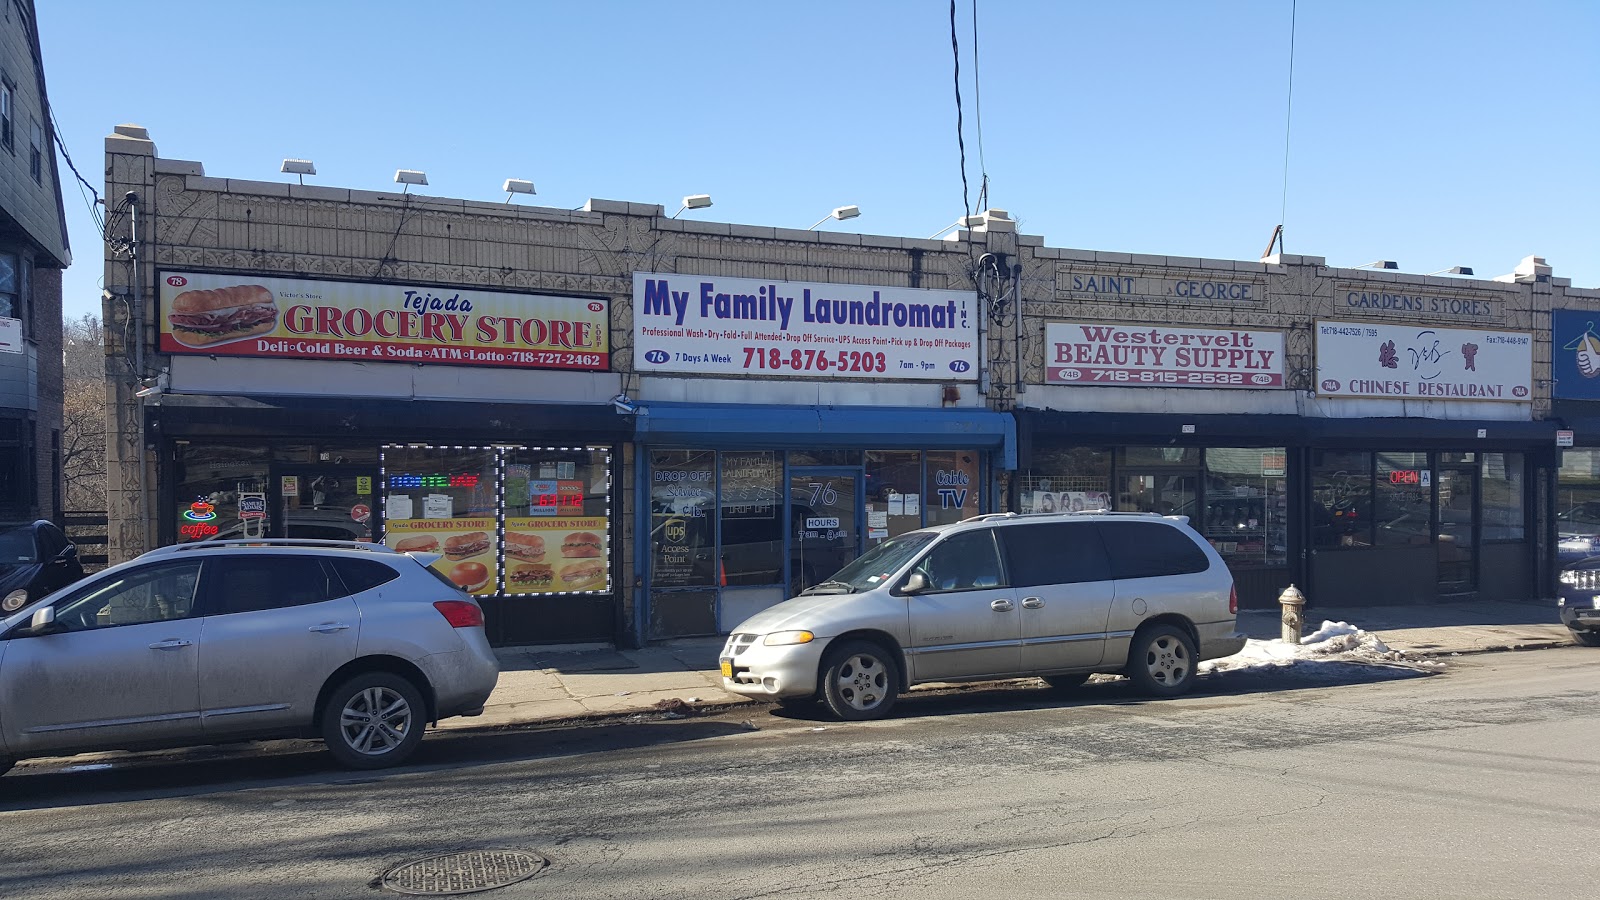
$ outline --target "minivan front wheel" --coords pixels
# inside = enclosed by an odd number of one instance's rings
[[[321,719],[321,734],[330,752],[342,764],[350,768],[373,769],[398,765],[410,756],[422,738],[425,726],[426,710],[420,693],[410,681],[392,673],[375,671],[359,674],[343,683],[330,694]]]
[[[1185,630],[1170,624],[1157,624],[1141,629],[1135,636],[1130,651],[1126,674],[1136,687],[1148,694],[1164,697],[1182,694],[1191,688],[1196,677],[1197,653],[1193,640]]]
[[[892,656],[877,644],[866,641],[849,641],[829,650],[823,662],[823,701],[830,711],[842,720],[861,721],[881,718],[887,714],[897,699],[900,677],[897,665]]]

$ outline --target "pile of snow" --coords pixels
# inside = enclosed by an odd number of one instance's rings
[[[1249,640],[1241,652],[1233,656],[1201,663],[1198,670],[1203,673],[1234,671],[1243,669],[1292,666],[1304,663],[1398,664],[1417,667],[1438,665],[1429,661],[1408,658],[1404,652],[1390,649],[1378,636],[1343,621],[1335,622],[1325,620],[1317,631],[1302,638],[1298,645],[1276,640]]]

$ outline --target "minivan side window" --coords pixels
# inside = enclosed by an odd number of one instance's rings
[[[1000,562],[993,536],[993,529],[985,528],[952,536],[936,545],[918,564],[914,570],[924,573],[930,585],[929,593],[973,590],[995,588],[1004,584]]]
[[[1187,574],[1203,572],[1209,568],[1209,559],[1194,541],[1176,527],[1161,522],[1102,522],[1097,525],[1110,559],[1113,579],[1126,579]]]
[[[283,608],[324,602],[344,595],[343,586],[323,560],[315,556],[292,554],[250,554],[210,560],[207,575],[207,615],[223,615]]]
[[[1093,522],[1070,522],[1066,523],[1041,523],[1005,526],[996,529],[1002,543],[1012,586],[1019,587],[1111,580],[1111,567],[1097,527]]]

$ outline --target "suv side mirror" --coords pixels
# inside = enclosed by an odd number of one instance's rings
[[[46,606],[35,611],[32,616],[29,625],[15,633],[24,636],[40,636],[67,631],[66,627],[57,623],[53,606]]]
[[[929,583],[924,573],[920,571],[914,571],[908,576],[901,589],[902,594],[913,595],[929,590]]]

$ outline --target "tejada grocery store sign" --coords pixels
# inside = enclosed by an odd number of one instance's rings
[[[634,354],[640,371],[791,376],[972,381],[977,379],[976,294],[969,292],[637,272],[634,277]]]
[[[608,305],[605,300],[497,292],[401,284],[360,283],[167,271],[160,276],[160,348],[167,353],[551,369],[607,370],[609,366]]]
[[[1099,323],[1052,323],[1046,326],[1047,358],[1046,383],[1073,384],[1273,389],[1284,387],[1283,334],[1271,331],[1223,330]]]
[[[1449,400],[1531,401],[1533,366],[1532,336],[1524,332],[1386,325],[1357,322],[1317,321],[1316,326],[1317,393],[1327,396]]]

